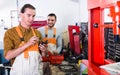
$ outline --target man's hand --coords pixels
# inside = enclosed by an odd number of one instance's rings
[[[34,36],[30,38],[26,44],[29,46],[34,45],[39,41],[39,38],[36,36]]]
[[[43,52],[45,52],[47,50],[47,46],[45,45],[40,44],[39,47],[39,49]]]
[[[41,49],[42,56],[46,56],[47,52],[47,45],[45,44],[42,45],[41,43],[39,46],[40,51]]]

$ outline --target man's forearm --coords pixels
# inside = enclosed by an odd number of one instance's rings
[[[28,46],[27,44],[26,44],[22,46],[16,49],[15,49],[8,51],[6,55],[5,54],[5,59],[9,60],[16,57],[24,51]]]

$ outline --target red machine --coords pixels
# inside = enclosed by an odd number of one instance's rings
[[[89,52],[88,57],[89,55],[88,60],[88,75],[110,75],[109,73],[102,69],[100,69],[100,66],[103,65],[108,64],[113,62],[112,60],[106,59],[105,60],[105,56],[104,41],[105,41],[104,38],[104,28],[112,28],[113,30],[113,34],[116,35],[120,34],[119,24],[120,24],[120,0],[88,0],[88,5],[89,15],[88,30],[88,54]],[[109,8],[110,10],[110,14],[107,14],[112,18],[113,24],[109,25],[105,25],[104,22],[104,14],[103,10],[106,8]],[[115,10],[115,7],[118,7],[119,8],[117,13]],[[119,20],[119,21],[117,20],[116,19],[117,15]]]
[[[80,46],[80,36],[79,38],[80,31],[80,27],[78,26],[69,25],[68,28],[70,41],[70,47],[73,51],[75,54],[76,55],[80,55],[81,51]]]
[[[41,21],[35,21],[32,23],[32,27],[37,29],[37,28],[47,25],[47,21],[45,20]]]
[[[62,55],[51,55],[51,54],[47,57],[41,57],[43,58],[43,62],[50,62],[50,64],[61,64],[64,59],[64,56]]]

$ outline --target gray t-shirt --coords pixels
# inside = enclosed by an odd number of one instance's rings
[[[62,38],[61,34],[58,33],[56,28],[56,34],[57,46],[57,52],[60,53],[62,49]],[[54,29],[53,28],[51,29],[48,28],[48,33],[47,37],[49,38],[53,38],[54,33]],[[42,38],[45,38],[45,26],[39,28],[38,29],[42,35]]]

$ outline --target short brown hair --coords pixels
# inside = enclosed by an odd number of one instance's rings
[[[50,16],[54,16],[56,20],[57,18],[57,17],[54,13],[50,13],[50,14],[47,15]]]
[[[24,13],[26,8],[34,9],[35,11],[35,7],[33,5],[29,4],[25,4],[21,9],[21,13]]]

